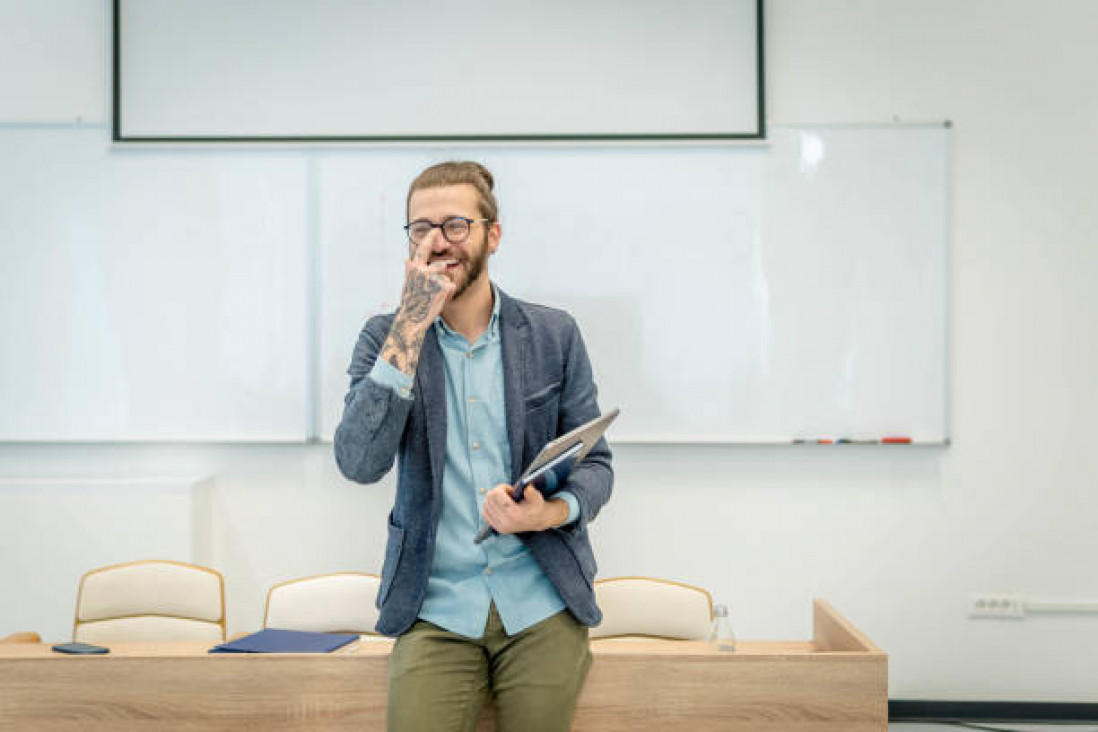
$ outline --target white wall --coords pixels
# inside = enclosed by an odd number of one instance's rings
[[[0,597],[10,598],[0,611],[0,626],[32,628],[47,638],[63,638],[72,633],[74,621],[74,589],[89,568],[130,561],[137,557],[160,556],[186,558],[199,563],[210,562],[209,535],[211,522],[208,486],[199,478],[123,478],[91,479],[30,477],[0,480],[0,556],[4,557],[0,580]]]
[[[894,698],[990,700],[1098,701],[1098,617],[1037,617],[1018,622],[969,621],[964,614],[968,592],[1014,592],[1039,598],[1098,599],[1098,462],[1088,430],[1098,421],[1098,347],[1091,330],[1098,299],[1089,285],[1098,262],[1095,164],[1098,160],[1098,58],[1089,35],[1098,24],[1098,4],[1085,0],[1039,3],[1034,0],[771,0],[767,25],[771,121],[778,123],[951,119],[956,123],[953,338],[954,445],[946,450],[700,446],[618,447],[616,496],[594,527],[603,576],[630,573],[670,576],[706,586],[731,607],[741,638],[792,638],[810,635],[809,597],[826,597],[890,653],[890,695]],[[0,445],[0,477],[213,475],[212,563],[227,574],[231,631],[257,626],[265,587],[289,576],[348,568],[377,571],[392,483],[359,488],[338,477],[327,446],[224,445]],[[0,48],[29,11],[12,0],[0,1]],[[108,47],[88,41],[89,55]]]

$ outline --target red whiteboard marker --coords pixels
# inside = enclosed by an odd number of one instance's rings
[[[909,437],[895,436],[890,436],[881,438],[880,443],[883,444],[911,444],[913,440]]]

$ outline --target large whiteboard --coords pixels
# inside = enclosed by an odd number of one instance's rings
[[[105,128],[0,129],[0,244],[4,258],[0,271],[0,440],[302,440],[307,437],[307,314],[306,163],[299,154],[273,152],[111,149]]]
[[[353,338],[366,316],[396,307],[402,274],[404,186],[422,166],[444,158],[471,157],[487,163],[497,181],[504,239],[489,268],[502,288],[516,296],[564,308],[576,315],[589,348],[604,408],[623,408],[611,437],[619,441],[788,442],[796,438],[908,436],[919,442],[941,443],[949,438],[947,381],[948,129],[943,126],[778,128],[768,148],[467,149],[330,155],[320,161],[322,274],[321,371],[322,431],[329,438],[339,420]]]
[[[396,307],[405,252],[402,229],[406,185],[423,166],[442,159],[475,157],[496,173],[504,236],[489,269],[502,288],[516,296],[566,308],[577,317],[591,353],[604,407],[620,406],[624,412],[611,437],[618,441],[787,441],[798,437],[899,434],[932,443],[948,439],[948,128],[888,125],[876,127],[779,128],[768,147],[579,146],[468,148],[118,148],[104,126],[0,129],[0,249],[0,440],[294,440],[331,436],[340,417],[351,350],[365,318]]]
[[[244,0],[117,0],[118,108],[116,135],[119,140],[233,138],[453,139],[457,138],[756,137],[763,136],[761,0],[504,0],[364,2],[360,0]]]

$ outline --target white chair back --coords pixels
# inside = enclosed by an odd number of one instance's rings
[[[683,640],[706,640],[712,627],[713,605],[711,595],[704,589],[664,579],[640,577],[618,577],[595,581],[596,600],[603,613],[603,622],[597,627],[591,629],[590,638],[597,639],[628,637],[642,637]]]
[[[137,641],[208,641],[216,643],[225,640],[224,585],[222,575],[214,570],[196,565],[162,560],[148,560],[103,567],[86,573],[80,581],[73,635],[74,641],[108,645],[114,642]]]
[[[376,634],[375,627],[378,617],[375,602],[381,579],[376,575],[354,572],[343,572],[296,579],[275,585],[268,591],[263,627],[321,632],[340,632],[364,634]]]

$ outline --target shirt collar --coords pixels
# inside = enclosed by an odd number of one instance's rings
[[[493,298],[493,305],[490,318],[490,322],[486,334],[490,335],[493,339],[499,336],[499,321],[501,301],[499,292],[493,281],[491,287]],[[450,328],[441,315],[439,315],[434,322],[436,328],[439,336],[460,336],[457,332]]]

